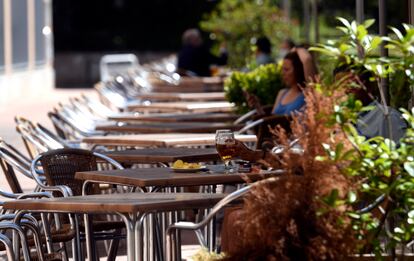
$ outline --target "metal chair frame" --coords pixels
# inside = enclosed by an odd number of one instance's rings
[[[211,222],[211,221],[217,213],[219,211],[224,207],[248,193],[252,187],[265,182],[276,182],[279,178],[270,178],[246,186],[228,195],[217,203],[209,212],[204,218],[203,220],[197,223],[189,222],[178,222],[169,226],[166,232],[166,255],[165,259],[168,261],[176,260],[180,260],[180,245],[177,245],[178,241],[174,235],[176,231],[181,230],[189,230],[194,231],[201,246],[208,248],[207,247],[207,242],[203,235],[202,229]],[[211,249],[214,246],[210,246]]]
[[[109,116],[115,113],[117,113],[102,103],[98,100],[93,99],[86,96],[82,94],[81,97],[80,101],[85,103],[86,106],[96,115],[100,117],[105,119]]]
[[[42,184],[38,177],[43,174],[43,170],[39,169],[41,160],[42,160],[43,154],[39,154],[32,162],[31,167],[31,171],[34,178],[38,184],[41,189],[47,191],[56,191],[61,193],[64,197],[68,197],[73,196],[73,192],[68,186],[64,185],[57,185],[53,186],[45,184]],[[123,166],[116,161],[102,154],[92,151],[88,151],[95,157],[105,162],[118,169],[123,169]],[[92,253],[93,249],[92,245],[87,244],[88,253]],[[89,222],[87,215],[85,215],[85,225],[88,226]],[[105,233],[102,237],[98,237],[98,239],[109,239]],[[60,150],[56,150],[56,153],[67,150],[69,149],[59,149]],[[70,149],[74,151],[86,151],[79,149]],[[112,248],[108,253],[113,254]],[[76,221],[71,219],[71,223]],[[115,243],[112,247],[117,247]],[[85,229],[89,229],[86,226]],[[78,242],[80,239],[78,237]],[[119,240],[118,238],[114,240]]]

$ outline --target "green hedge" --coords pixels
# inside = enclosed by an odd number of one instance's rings
[[[275,64],[268,64],[260,66],[254,70],[249,72],[241,72],[237,71],[232,73],[232,74],[225,82],[225,92],[227,100],[236,104],[239,113],[244,113],[249,111],[246,100],[243,94],[243,91],[256,95],[259,99],[262,105],[273,104],[279,90],[283,88],[280,66]]]

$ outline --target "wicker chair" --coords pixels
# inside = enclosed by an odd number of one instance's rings
[[[32,198],[51,197],[51,194],[46,192],[38,192],[38,188],[33,192],[27,193],[23,193],[20,184],[16,175],[18,173],[23,174],[26,178],[34,179],[30,171],[30,167],[31,161],[16,149],[1,139],[0,140],[0,165],[3,171],[4,176],[9,184],[11,191],[0,190],[0,196],[4,198],[13,199]],[[66,242],[70,242],[75,236],[75,231],[68,226],[63,226],[57,229],[51,229],[51,233],[48,234],[53,242],[60,243],[64,252],[63,256],[65,260],[67,260],[67,256],[65,248],[63,244]],[[51,245],[48,245],[48,252],[50,255],[45,256],[46,260],[56,260],[54,259],[48,259],[54,256],[61,256],[59,255],[53,255],[53,249]],[[34,246],[36,242],[35,242],[33,236],[28,238],[28,246]],[[45,243],[46,241],[46,231],[41,237],[40,242]],[[5,210],[1,209],[0,219],[4,219]],[[38,178],[40,182],[45,182],[44,176],[39,176]],[[0,251],[5,250],[0,245]]]
[[[31,167],[32,174],[40,187],[46,191],[60,192],[64,196],[82,195],[82,191],[83,181],[75,180],[75,173],[81,171],[89,171],[98,170],[99,166],[104,162],[118,169],[124,169],[119,163],[104,155],[86,150],[63,148],[65,149],[52,150],[41,154],[33,160]],[[110,221],[102,215],[97,215],[92,223],[93,231],[96,232],[94,236],[95,240],[105,240],[115,238],[109,256],[113,257],[113,252],[117,247],[120,235],[120,230],[125,226],[123,221]],[[87,192],[92,193],[100,192],[100,186],[94,186]],[[37,179],[42,172],[46,179],[46,185]],[[107,233],[103,231],[115,230],[115,233]],[[67,220],[62,220],[62,223],[67,223]],[[81,226],[80,230],[85,229]]]

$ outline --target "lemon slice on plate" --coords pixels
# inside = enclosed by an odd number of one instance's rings
[[[173,163],[172,168],[174,171],[183,172],[193,172],[202,170],[206,169],[206,167],[198,163],[188,163],[181,160],[178,160]]]

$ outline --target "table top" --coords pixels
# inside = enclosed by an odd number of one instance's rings
[[[140,149],[117,151],[112,151],[104,152],[102,153],[112,158],[121,163],[156,163],[160,162],[167,163],[173,162],[180,159],[186,162],[208,162],[212,161],[219,160],[219,157],[215,148],[146,148],[144,149]]]
[[[126,146],[156,147],[185,146],[194,146],[211,145],[215,145],[215,134],[211,133],[202,133],[198,134],[182,133],[181,134],[177,133],[172,134],[166,133],[160,134],[145,134],[123,135],[114,135],[100,136],[86,137],[82,139],[82,142],[90,144],[101,145]],[[235,138],[243,142],[256,142],[257,139],[256,135],[235,135]]]
[[[134,103],[128,104],[127,110],[132,111],[160,111],[171,112],[175,111],[192,112],[206,113],[211,112],[232,112],[235,108],[234,104],[230,103],[226,101],[219,101],[215,102],[156,102],[148,104]]]
[[[184,93],[193,92],[222,92],[224,88],[223,79],[222,77],[181,77],[177,85],[170,84],[164,81],[154,78],[149,78],[148,80],[150,83],[154,92],[186,92]]]
[[[165,122],[163,123],[148,123],[134,124],[122,123],[106,125],[99,125],[94,128],[97,130],[108,132],[138,133],[208,133],[212,132],[214,133],[219,129],[229,129],[233,131],[239,130],[244,126],[243,124],[221,123],[194,122],[183,122],[177,123]]]
[[[12,200],[4,203],[3,207],[7,209],[37,211],[42,212],[88,213],[121,213],[158,212],[197,208],[207,208],[212,206],[226,195],[220,194],[184,193],[173,193],[169,194],[161,193],[120,193],[118,194],[107,194],[80,196],[76,196],[64,198]]]
[[[129,121],[152,122],[232,122],[241,116],[230,113],[160,113],[142,114],[135,112],[125,112],[123,113],[115,114],[108,117],[109,120],[122,121]]]
[[[229,174],[224,173],[223,170],[219,171],[200,171],[193,173],[181,173],[175,172],[170,168],[139,168],[137,169],[109,170],[105,171],[99,171],[77,172],[75,176],[76,179],[93,181],[99,183],[110,183],[128,185],[144,188],[153,186],[158,187],[171,187],[194,186],[208,185],[245,183],[247,181],[255,181],[263,179],[265,177],[280,175],[281,171],[280,170],[272,171],[268,171],[261,173],[239,173],[237,172]],[[208,168],[217,168],[217,165],[213,165]]]
[[[195,93],[188,93],[172,92],[166,93],[168,92],[152,92],[150,93],[141,93],[136,96],[136,98],[141,99],[147,100],[168,101],[224,101],[225,99],[225,93],[223,92],[215,92],[199,93],[201,92]]]

